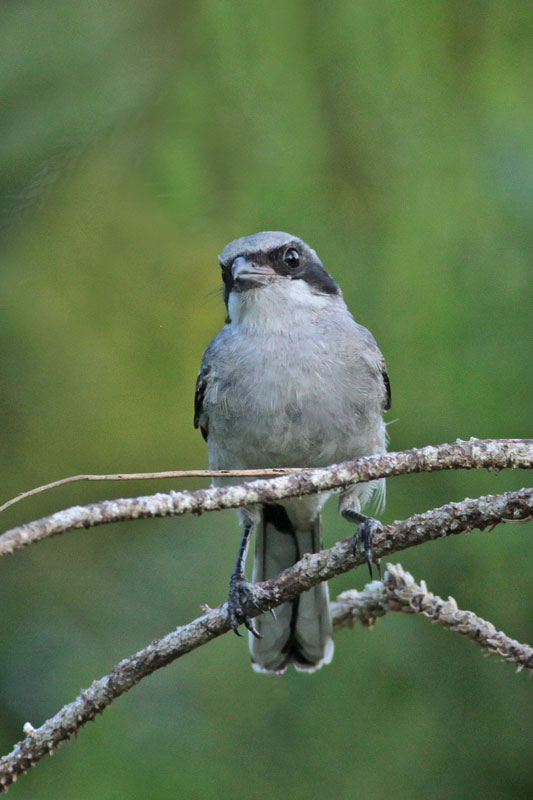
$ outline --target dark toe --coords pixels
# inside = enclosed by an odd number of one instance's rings
[[[231,580],[228,601],[228,614],[230,626],[238,636],[243,636],[237,629],[242,622],[255,638],[262,638],[261,634],[257,631],[252,619],[247,616],[244,610],[247,604],[252,606],[258,608],[257,604],[251,595],[251,588],[252,584],[242,575],[237,575],[233,574]]]
[[[374,560],[372,547],[374,534],[382,530],[382,524],[377,520],[369,517],[362,521],[353,537],[352,544],[354,557],[357,553],[360,542],[361,543],[367,564],[369,569],[370,577],[373,578],[372,567],[372,563]],[[381,576],[379,561],[376,562],[379,576]]]

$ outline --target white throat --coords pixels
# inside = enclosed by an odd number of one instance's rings
[[[249,332],[278,333],[286,329],[289,323],[291,327],[317,318],[340,303],[344,305],[342,298],[338,296],[315,293],[305,281],[278,278],[266,286],[241,292],[231,292],[228,301],[228,311],[232,322]]]

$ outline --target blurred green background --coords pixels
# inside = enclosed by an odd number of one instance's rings
[[[317,0],[198,2],[4,0],[1,12],[1,417],[1,500],[58,477],[87,472],[145,471],[206,466],[206,447],[191,422],[194,384],[203,349],[224,321],[216,256],[230,239],[265,229],[288,230],[308,240],[340,283],[355,318],[373,331],[387,359],[393,391],[392,450],[468,437],[531,437],[533,302],[530,260],[533,201],[531,152],[533,123],[528,82],[530,1],[395,0],[328,3]],[[531,682],[460,638],[412,617],[391,613],[373,629],[339,632],[334,663],[311,677],[290,672],[280,679],[257,675],[250,669],[246,641],[227,635],[145,680],[12,788],[13,797],[117,800],[130,797],[249,798],[531,798]],[[231,512],[192,519],[135,522],[68,534],[20,552],[0,562],[0,753],[10,750],[28,719],[36,727],[117,661],[225,598],[240,533]],[[400,561],[433,590],[480,614],[520,641],[532,641],[533,619],[529,594],[528,525],[436,542],[402,554]],[[453,473],[391,479],[386,522],[455,499],[528,485],[528,474]],[[182,486],[198,483],[76,484],[23,502],[2,515],[2,530],[73,504]],[[326,543],[349,535],[333,504],[326,514]],[[363,569],[332,582],[331,593],[364,585],[368,576]]]

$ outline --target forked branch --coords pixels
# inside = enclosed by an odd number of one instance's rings
[[[84,725],[147,675],[228,631],[227,605],[224,603],[141,650],[117,664],[109,674],[95,681],[73,701],[36,730],[28,722],[23,729],[27,737],[15,745],[14,749],[0,760],[0,791],[5,789],[36,762],[74,734]],[[452,599],[445,601],[429,593],[424,583],[416,585],[411,577],[397,565],[388,569],[383,583],[374,581],[359,593],[343,593],[332,606],[336,628],[340,628],[359,620],[367,626],[389,609],[419,613],[468,637],[490,653],[496,653],[522,668],[533,669],[533,648],[514,641],[471,612],[460,612]],[[387,526],[374,539],[374,554],[379,557],[437,538],[492,527],[499,522],[528,520],[533,514],[533,489],[523,489],[516,492],[453,503]],[[304,556],[302,560],[273,580],[255,586],[252,599],[258,605],[248,607],[247,614],[251,617],[278,605],[319,583],[351,569],[364,561],[363,555],[353,556],[351,539],[346,539],[328,550]]]

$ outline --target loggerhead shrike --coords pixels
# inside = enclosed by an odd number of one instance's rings
[[[299,238],[283,232],[266,231],[235,240],[226,246],[220,257],[227,317],[225,326],[206,349],[198,377],[195,399],[195,423],[207,441],[210,467],[214,470],[281,467],[321,467],[386,451],[385,425],[381,416],[390,406],[390,389],[385,361],[370,331],[355,322],[344,301],[340,287],[326,271],[314,250]],[[328,497],[328,492],[240,509],[243,538],[230,584],[228,611],[234,632],[242,621],[249,630],[253,668],[259,672],[282,674],[291,662],[297,670],[311,672],[330,662],[334,652],[327,583],[323,582],[276,609],[275,615],[263,614],[252,621],[242,613],[250,587],[243,572],[251,531],[257,529],[253,581],[260,582],[273,578],[307,554],[321,550],[321,510]],[[370,570],[372,532],[380,524],[360,512],[373,494],[379,508],[384,499],[384,480],[351,487],[340,495],[339,510],[345,519],[359,524],[357,535],[362,540]],[[246,478],[217,478],[215,485],[242,483]]]

